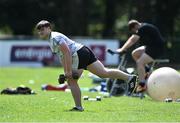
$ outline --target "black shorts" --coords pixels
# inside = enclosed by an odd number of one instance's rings
[[[161,58],[163,58],[164,52],[164,47],[162,46],[158,47],[146,47],[146,53],[154,59]]]
[[[83,46],[82,48],[77,51],[78,56],[79,60],[78,69],[87,69],[87,66],[95,62],[96,60],[97,62],[97,59],[93,52],[92,53],[91,49],[87,48],[89,47]]]

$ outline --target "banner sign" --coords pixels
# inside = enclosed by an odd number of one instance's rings
[[[39,67],[51,65],[56,65],[54,66],[60,65],[60,62],[58,57],[51,52],[48,41],[36,40],[20,40],[2,41],[0,39],[0,66],[12,66]],[[119,46],[119,42],[118,40],[110,39],[105,39],[107,40],[101,39],[84,39],[74,38],[74,41],[76,41],[87,46],[87,47],[91,48],[94,53],[99,60],[105,65],[116,65],[120,62],[119,61],[118,55],[113,55],[113,56],[107,53],[106,50],[108,48],[113,49],[117,49]]]
[[[33,45],[22,46],[18,45],[20,46],[15,46],[13,45],[11,49],[11,56],[10,58],[11,62],[35,62],[48,61],[46,60],[50,61],[53,60],[53,55],[50,48],[48,47],[50,46],[31,46]]]
[[[98,59],[99,60],[104,64],[106,59],[106,46],[104,45],[97,45],[93,44],[95,45],[90,45],[90,47]]]

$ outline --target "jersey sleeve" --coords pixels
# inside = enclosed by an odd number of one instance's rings
[[[63,43],[67,43],[66,42],[64,38],[60,36],[57,36],[53,38],[53,39],[57,45],[59,45]]]

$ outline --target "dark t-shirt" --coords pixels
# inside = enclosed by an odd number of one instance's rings
[[[159,29],[155,26],[151,24],[146,23],[142,23],[141,27],[139,28],[137,33],[135,34],[139,36],[140,36],[140,44],[146,46],[146,53],[152,57],[153,58],[157,58],[162,56],[164,51],[165,43],[164,39],[163,39],[161,34],[160,33]]]
[[[140,35],[140,42],[141,44],[147,46],[145,47],[153,48],[157,48],[162,46],[163,44],[164,46],[164,42],[165,42],[160,33],[159,29],[153,25],[151,24],[146,23],[142,23],[141,27],[139,28],[137,33],[136,33],[139,37]]]

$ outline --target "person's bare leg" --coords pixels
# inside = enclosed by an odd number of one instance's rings
[[[72,79],[68,79],[68,85],[70,86],[71,92],[72,95],[75,103],[76,108],[77,107],[82,107],[81,98],[81,92],[78,84],[78,80]],[[82,70],[78,70],[79,77],[82,73],[83,71],[83,70],[81,69]]]
[[[150,56],[145,53],[143,53],[141,57],[136,61],[137,66],[137,70],[139,78],[139,83],[136,89],[136,92],[143,92],[147,89],[145,77],[145,65],[149,63],[153,62],[153,60]]]
[[[150,56],[145,53],[143,53],[140,58],[136,61],[137,66],[137,70],[139,77],[139,81],[141,82],[145,80],[145,65],[149,63],[153,62],[153,60]]]
[[[145,46],[140,46],[142,47],[139,47],[132,51],[132,56],[135,61],[135,62],[140,58],[143,53],[145,53]]]
[[[111,69],[105,68],[103,64],[99,61],[97,59],[97,61],[91,64],[87,67],[88,70],[94,74],[102,78],[106,78],[119,79],[126,81],[128,83],[129,91],[130,94],[134,92],[136,85],[137,80],[137,76],[135,75],[128,74],[120,70],[116,69]]]
[[[129,78],[133,76],[117,69],[111,69],[105,68],[103,64],[98,60],[97,61],[93,63],[88,66],[87,67],[88,70],[94,74],[102,78],[106,78],[121,79],[127,81],[128,81]]]
[[[132,56],[135,61],[137,65],[137,71],[139,76],[139,80],[140,82],[145,81],[145,65],[149,63],[153,62],[153,60],[150,56],[145,53],[145,46],[142,46],[138,48],[134,50],[133,49]]]

